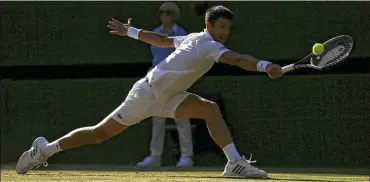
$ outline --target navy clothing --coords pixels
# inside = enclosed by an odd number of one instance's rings
[[[152,45],[151,46],[151,51],[153,59],[152,60],[152,65],[154,66],[158,64],[168,56],[176,49],[174,48],[163,48]],[[183,36],[187,35],[186,31],[177,25],[175,24],[173,27],[173,31],[167,36]],[[153,32],[162,33],[163,33],[163,28],[161,25],[153,30]]]

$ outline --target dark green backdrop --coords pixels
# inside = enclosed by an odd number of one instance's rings
[[[161,2],[1,2],[2,13],[2,31],[4,35],[5,60],[2,65],[41,65],[74,64],[138,62],[146,62],[150,60],[148,46],[143,43],[134,40],[130,40],[109,35],[106,27],[107,21],[114,17],[123,21],[132,16],[134,25],[139,28],[152,29],[158,25],[159,19],[157,9]],[[370,10],[370,2],[221,2],[236,13],[232,34],[227,45],[234,50],[251,54],[266,59],[298,59],[309,52],[313,43],[323,41],[340,34],[349,34],[356,40],[356,48],[353,53],[353,57],[361,57],[370,56]],[[181,24],[190,32],[203,30],[204,21],[201,17],[197,17],[194,12],[194,2],[178,2],[182,13],[182,19]]]
[[[208,90],[221,93],[226,107],[227,119],[234,131],[233,136],[240,151],[248,155],[251,151],[261,164],[295,164],[299,165],[315,164],[332,165],[336,164],[357,165],[370,164],[370,124],[370,109],[369,75],[333,75],[329,76],[287,76],[279,80],[270,81],[267,76],[233,77],[208,77],[194,87],[195,92],[205,95]],[[125,78],[122,79],[64,80],[56,81],[12,81],[4,82],[1,86],[6,99],[6,105],[5,114],[2,119],[2,137],[1,158],[2,162],[14,162],[24,150],[28,148],[36,136],[41,135],[53,140],[75,128],[95,124],[120,104],[137,78]],[[142,122],[116,138],[102,145],[90,146],[74,150],[51,159],[56,163],[103,163],[128,164],[138,161],[147,154],[150,135],[150,122]],[[199,165],[207,165],[211,160],[203,160],[205,156],[197,156]]]
[[[270,80],[265,76],[208,77],[194,87],[195,92],[207,95],[207,91],[220,92],[226,107],[227,119],[235,131],[233,135],[240,151],[247,155],[252,151],[260,164],[273,165],[370,165],[370,91],[370,76],[366,74],[346,75],[288,76],[278,80]],[[5,60],[1,59],[1,66],[36,65],[133,63],[150,61],[148,46],[135,40],[111,36],[106,28],[106,22],[113,17],[122,20],[132,17],[135,26],[146,29],[153,29],[158,23],[157,8],[161,2],[0,2]],[[27,149],[35,138],[41,135],[53,140],[75,128],[95,124],[121,103],[132,85],[139,78],[119,78],[111,79],[35,80],[14,81],[1,79],[0,101],[1,137],[1,163],[15,162],[22,152]],[[370,2],[220,2],[235,11],[234,29],[227,46],[237,51],[250,53],[261,58],[287,60],[297,59],[308,53],[312,44],[340,34],[348,34],[354,37],[356,44],[352,57],[370,57]],[[131,128],[126,132],[103,145],[89,146],[61,153],[50,159],[51,163],[94,163],[129,164],[139,161],[147,154],[150,137],[150,122],[144,122]],[[182,13],[182,25],[190,32],[203,30],[203,20],[192,13],[196,2],[179,2]],[[197,165],[224,164],[225,160],[217,161],[210,153],[203,156],[196,156]]]

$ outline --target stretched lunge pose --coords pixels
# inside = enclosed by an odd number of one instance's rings
[[[124,131],[128,127],[139,122],[147,117],[156,116],[168,118],[193,118],[205,120],[212,138],[224,152],[228,160],[222,176],[267,177],[267,173],[251,165],[252,161],[240,156],[237,150],[217,104],[194,94],[185,91],[212,67],[215,62],[219,62],[237,66],[245,70],[266,72],[272,78],[277,78],[283,75],[280,65],[257,59],[251,56],[231,51],[223,46],[230,32],[233,14],[230,10],[223,6],[214,6],[207,10],[205,20],[206,28],[203,32],[190,34],[186,36],[169,37],[156,33],[135,28],[131,26],[131,18],[126,25],[112,18],[108,26],[112,35],[127,36],[160,47],[176,47],[175,51],[151,70],[146,76],[135,83],[123,103],[102,121],[96,125],[77,129],[62,137],[50,143],[43,137],[38,137],[33,143],[31,148],[23,153],[18,162],[16,168],[17,174],[25,174],[30,170],[46,164],[46,160],[57,152],[85,145],[101,143]]]

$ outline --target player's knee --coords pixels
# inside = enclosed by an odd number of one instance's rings
[[[206,102],[205,102],[204,106],[204,110],[202,118],[203,119],[207,121],[208,120],[214,120],[216,118],[221,117],[221,113],[219,107],[217,103],[210,101]]]
[[[222,115],[218,104],[214,102],[213,101],[211,105],[212,109],[212,117],[217,119],[222,118]]]
[[[98,144],[110,139],[111,138],[115,136],[125,130],[128,126],[123,125],[119,123],[115,120],[111,118],[107,118],[93,127],[92,128],[92,137],[94,141],[94,143],[97,143]]]

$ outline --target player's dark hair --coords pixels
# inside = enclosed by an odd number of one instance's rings
[[[205,22],[208,23],[214,24],[219,18],[224,18],[230,20],[234,19],[233,18],[233,14],[232,11],[225,7],[226,6],[219,5],[218,6],[214,6],[210,8],[206,11]]]

